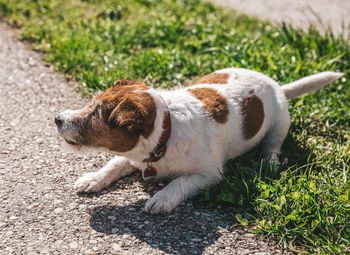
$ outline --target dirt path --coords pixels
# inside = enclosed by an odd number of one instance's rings
[[[228,231],[231,223],[227,218],[232,217],[219,210],[195,209],[191,202],[187,202],[167,216],[150,216],[142,211],[144,203],[155,190],[161,188],[162,184],[145,185],[138,174],[121,180],[105,191],[97,195],[79,196],[73,192],[73,182],[85,172],[98,170],[110,156],[101,154],[79,155],[73,154],[63,148],[57,134],[53,119],[56,114],[67,108],[77,108],[86,101],[68,85],[61,74],[56,73],[48,66],[42,63],[40,55],[27,49],[24,44],[14,39],[12,30],[0,24],[0,188],[0,254],[170,254],[280,254],[281,250],[261,240],[259,236],[237,229],[232,232]]]
[[[334,34],[338,35],[343,31],[346,38],[350,35],[350,0],[266,0],[209,0],[212,2],[221,5],[233,8],[239,11],[259,18],[260,19],[267,19],[277,24],[281,24],[283,22],[290,24],[297,28],[307,29],[312,24],[316,26],[320,31],[324,32],[329,25]]]

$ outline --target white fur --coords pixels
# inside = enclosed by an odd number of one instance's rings
[[[116,157],[111,160],[102,168],[97,172],[90,172],[86,174],[77,180],[73,188],[78,192],[95,192],[100,190],[111,184],[114,180],[118,179],[123,176],[132,173],[136,169],[130,165],[128,159],[121,157]]]
[[[264,153],[267,158],[276,161],[282,143],[290,126],[290,120],[285,92],[290,98],[319,88],[340,77],[340,74],[328,72],[308,77],[294,83],[281,87],[270,78],[258,72],[243,69],[230,68],[217,71],[219,73],[226,73],[230,75],[227,84],[201,84],[181,89],[169,91],[151,89],[146,91],[155,99],[157,107],[157,115],[155,121],[155,128],[150,136],[146,139],[142,137],[137,145],[130,151],[118,155],[97,173],[89,173],[77,180],[74,187],[78,191],[90,192],[100,190],[122,176],[130,173],[135,169],[143,169],[147,166],[142,161],[156,145],[162,132],[162,124],[164,109],[164,105],[160,96],[166,101],[171,115],[171,134],[168,144],[168,149],[164,157],[153,164],[157,171],[157,178],[169,177],[174,179],[164,189],[158,192],[146,203],[145,208],[147,212],[154,214],[171,211],[182,201],[202,189],[221,180],[222,176],[223,164],[229,159],[234,158],[251,149],[263,140],[265,145]],[[249,89],[254,89],[254,94],[263,101],[265,117],[261,128],[253,138],[246,140],[242,133],[242,121],[240,100],[249,95]],[[228,121],[223,124],[219,123],[203,113],[203,104],[188,91],[188,88],[207,87],[214,89],[227,99],[229,106],[229,112]]]
[[[283,86],[282,89],[288,99],[290,98],[294,98],[302,95],[303,94],[311,92],[319,89],[329,84],[344,75],[343,73],[333,72],[324,72],[306,77],[299,80]]]
[[[67,140],[74,141],[76,136],[77,136],[78,131],[71,121],[68,121],[73,118],[75,114],[76,114],[80,112],[76,110],[66,110],[59,115],[60,117],[63,121],[63,126],[59,129],[58,129],[60,134],[63,135],[64,133],[64,138]]]

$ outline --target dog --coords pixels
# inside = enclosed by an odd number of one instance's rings
[[[331,72],[322,72],[282,86],[267,76],[255,71],[236,68],[227,68],[209,74],[201,78],[191,86],[172,90],[160,90],[148,87],[143,82],[124,80],[118,80],[107,91],[95,95],[90,104],[81,110],[67,110],[58,115],[55,119],[59,134],[67,143],[75,148],[89,147],[108,150],[116,156],[97,172],[87,173],[76,181],[74,188],[77,192],[98,192],[116,180],[137,170],[141,170],[143,179],[172,178],[171,182],[147,201],[145,205],[145,211],[152,214],[169,213],[184,200],[202,189],[219,182],[222,178],[223,165],[228,160],[236,157],[251,149],[262,141],[265,160],[277,165],[281,147],[290,126],[290,117],[288,109],[287,100],[319,89],[341,77],[343,73]]]

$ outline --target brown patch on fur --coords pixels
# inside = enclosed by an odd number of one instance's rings
[[[230,75],[227,73],[218,73],[214,72],[209,74],[201,78],[197,81],[193,83],[193,85],[200,84],[226,84],[228,79]]]
[[[75,124],[79,130],[79,139],[82,145],[88,145],[98,147],[104,147],[117,152],[125,152],[131,150],[137,143],[141,134],[146,138],[152,133],[154,126],[154,122],[156,115],[156,105],[152,97],[143,90],[150,89],[143,85],[136,86],[127,84],[125,85],[112,87],[105,92],[95,97],[90,105],[85,108],[77,115]]]
[[[243,134],[246,140],[250,139],[256,135],[260,129],[263,123],[264,119],[264,107],[262,102],[259,97],[255,95],[251,95],[251,96],[244,98],[242,102],[241,103],[241,111],[243,119],[242,130],[243,128]]]
[[[191,89],[188,89],[189,92],[199,100],[203,103],[205,112],[217,122],[220,123],[224,123],[227,121],[229,112],[228,105],[226,99],[222,96],[215,90],[211,88],[195,88]]]

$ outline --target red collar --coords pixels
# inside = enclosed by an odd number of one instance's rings
[[[148,164],[152,162],[156,162],[163,157],[166,152],[167,148],[167,143],[170,137],[171,133],[171,122],[170,113],[168,107],[166,103],[162,97],[160,97],[162,100],[165,107],[164,111],[162,127],[163,131],[157,144],[153,151],[149,153],[148,157],[143,160],[143,162],[147,162]]]

